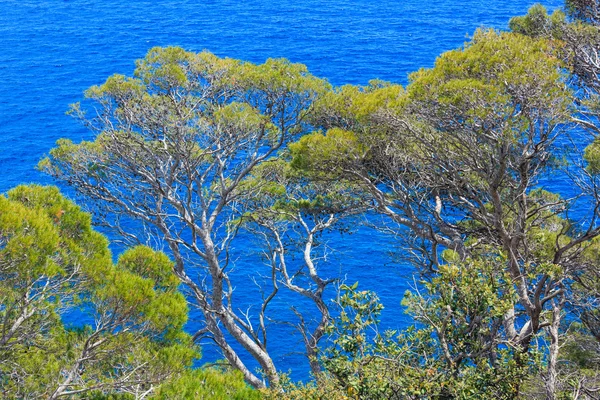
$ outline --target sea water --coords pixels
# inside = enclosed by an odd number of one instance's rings
[[[142,57],[153,46],[177,45],[196,52],[206,49],[220,56],[236,58],[259,63],[270,57],[284,57],[307,65],[312,74],[326,78],[334,85],[363,84],[375,78],[406,84],[409,73],[423,67],[431,67],[439,54],[462,45],[478,27],[507,28],[509,17],[524,14],[534,2],[527,0],[482,1],[420,0],[332,0],[326,1],[304,0],[252,1],[214,0],[199,1],[145,0],[79,0],[27,1],[0,0],[0,193],[22,183],[56,184],[51,179],[35,170],[35,165],[53,146],[56,140],[63,137],[78,141],[91,138],[90,133],[65,114],[69,104],[81,100],[83,91],[91,85],[100,84],[112,73],[132,74],[135,60]],[[403,294],[411,284],[413,271],[403,263],[394,263],[389,253],[395,245],[392,239],[386,239],[365,230],[335,241],[326,264],[327,273],[341,275],[349,284],[359,280],[362,289],[376,290],[386,308],[382,318],[384,328],[402,328],[411,322],[399,305]],[[274,332],[268,347],[280,369],[294,371],[293,378],[306,378],[308,367],[299,353],[302,349],[301,337],[285,326],[274,323]],[[236,264],[236,295],[244,305],[251,305],[257,297],[257,287],[243,277],[261,267],[253,257],[240,257]],[[281,319],[291,317],[288,301],[273,304],[273,315]],[[254,245],[250,242],[236,245],[238,254],[255,253]],[[216,359],[219,353],[205,345],[203,362]],[[547,0],[542,3],[551,10],[563,5],[561,0]],[[189,329],[197,323],[194,313]]]

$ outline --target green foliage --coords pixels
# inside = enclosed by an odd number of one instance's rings
[[[402,86],[380,81],[371,81],[369,85],[364,87],[351,85],[346,85],[326,93],[318,99],[314,106],[314,111],[312,119],[315,124],[325,129],[329,129],[335,127],[339,127],[346,130],[356,128],[359,124],[367,122],[372,116],[376,112],[383,107],[394,105],[401,99],[404,93]]]
[[[435,102],[436,106],[424,112],[439,128],[452,130],[469,127],[478,132],[493,129],[501,130],[506,135],[511,135],[514,140],[529,129],[530,122],[526,117],[526,113],[512,110],[516,109],[524,111],[532,109],[546,110],[566,119],[569,109],[571,97],[569,89],[562,83],[561,60],[553,54],[555,50],[548,42],[510,33],[480,30],[476,32],[472,40],[466,44],[464,49],[447,52],[437,59],[434,68],[417,72],[411,75],[411,83],[406,91],[413,101],[427,103]],[[554,99],[552,103],[548,103],[548,98]],[[449,118],[445,122],[442,118]]]
[[[426,293],[407,292],[403,301],[408,311],[423,328],[405,334],[404,339],[416,347],[415,352],[428,355],[422,368],[430,372],[431,378],[421,377],[423,384],[431,384],[431,394],[437,392],[441,398],[495,398],[510,399],[519,397],[526,378],[539,367],[534,348],[523,354],[520,349],[504,346],[500,332],[506,312],[514,308],[517,298],[507,273],[502,270],[503,259],[473,259],[462,263],[450,263],[440,267],[439,274],[429,281],[422,283]]]
[[[350,359],[364,354],[364,348],[367,342],[366,336],[368,329],[376,326],[379,322],[379,317],[383,307],[379,302],[377,295],[373,292],[369,291],[358,291],[358,281],[351,286],[343,285],[340,286],[340,296],[338,300],[341,311],[339,316],[335,319],[335,323],[329,327],[330,334],[334,334],[335,338],[333,342],[334,346],[332,359],[337,359],[343,354],[347,354]]]
[[[332,346],[325,350],[322,360],[326,373],[331,375],[336,385],[341,392],[357,398],[384,398],[389,392],[389,384],[385,383],[386,367],[375,359],[375,354],[385,348],[385,339],[378,335],[376,329],[379,322],[379,317],[383,308],[376,294],[370,291],[359,291],[357,282],[351,286],[341,285],[339,301],[340,313],[329,327],[329,334],[333,337]],[[395,343],[389,342],[390,346],[395,350]],[[389,333],[384,338],[389,339],[393,333]]]
[[[365,147],[361,145],[355,133],[337,128],[332,128],[324,135],[319,132],[304,136],[296,143],[290,144],[289,148],[293,159],[290,166],[299,170],[310,171],[327,171],[321,176],[325,177],[329,176],[333,179],[342,175],[342,171],[349,166],[355,165],[360,165],[365,156]]]
[[[490,186],[487,180],[499,163],[499,148],[511,146],[510,157],[518,158],[518,149],[530,142],[544,139],[554,126],[568,121],[571,112],[572,90],[564,84],[564,65],[554,44],[544,39],[536,39],[512,33],[479,30],[464,48],[445,53],[437,59],[434,68],[421,70],[411,75],[411,82],[405,91],[392,86],[366,90],[346,88],[324,97],[319,107],[326,133],[314,132],[289,145],[293,167],[318,179],[345,180],[365,184],[389,183],[392,191],[419,189],[423,187],[439,188],[444,193],[449,189],[442,181],[448,180],[460,187],[456,177],[474,191],[484,192]],[[402,186],[394,186],[396,180],[402,180]],[[546,127],[536,131],[536,124]]]
[[[417,293],[407,292],[403,301],[408,313],[415,316],[418,322],[435,325],[439,330],[438,334],[447,338],[451,335],[457,335],[449,340],[454,343],[468,336],[465,332],[461,332],[459,327],[472,330],[473,324],[477,324],[476,328],[489,329],[489,325],[495,320],[502,318],[505,313],[513,307],[516,300],[513,287],[509,284],[510,278],[507,274],[500,272],[503,259],[488,261],[471,260],[466,264],[449,264],[440,266],[439,273],[430,281],[423,283],[430,296],[421,296]],[[472,343],[474,347],[488,345],[485,343]],[[478,350],[469,350],[469,353],[478,353]],[[446,328],[453,328],[447,332],[441,332]],[[463,351],[464,349],[456,348],[456,350]],[[460,347],[471,346],[465,344]]]
[[[280,398],[293,399],[307,398],[312,399],[380,399],[517,399],[528,379],[541,365],[539,354],[532,349],[528,354],[505,346],[499,335],[502,319],[507,310],[513,308],[516,298],[506,274],[500,271],[501,260],[471,260],[465,263],[451,263],[443,266],[435,278],[422,284],[425,294],[418,290],[407,292],[403,303],[418,324],[398,334],[394,332],[378,333],[377,326],[382,306],[373,292],[358,290],[357,284],[340,287],[339,303],[341,310],[328,329],[332,339],[331,346],[324,350],[321,360],[325,370],[317,379],[316,384],[283,386],[286,392]],[[267,393],[267,398],[277,398],[277,393]]]
[[[590,174],[596,175],[600,173],[600,143],[597,139],[594,142],[585,148],[584,158],[587,163],[587,169]]]
[[[530,8],[525,16],[517,16],[510,19],[509,26],[511,31],[524,35],[534,37],[551,37],[558,38],[561,34],[566,20],[566,16],[559,8],[549,15],[546,8],[540,4],[535,4]]]
[[[262,398],[261,393],[248,386],[244,381],[241,372],[228,369],[224,369],[212,367],[204,367],[197,369],[192,369],[186,370],[183,374],[167,383],[162,385],[152,399],[171,400],[191,400],[195,399],[218,400],[249,400]]]
[[[309,74],[304,65],[291,63],[283,59],[269,59],[261,66],[230,59],[221,59],[208,52],[194,53],[176,47],[156,48],[150,50],[145,58],[138,61],[134,78],[118,75],[110,76],[103,85],[91,87],[86,93],[86,97],[107,108],[107,112],[121,118],[127,116],[130,123],[116,129],[98,129],[99,134],[95,141],[75,144],[68,140],[60,140],[51,152],[51,157],[40,162],[39,167],[55,175],[79,171],[97,179],[98,184],[108,178],[104,167],[119,162],[115,149],[115,135],[119,137],[119,145],[127,145],[135,162],[150,168],[163,159],[177,155],[196,168],[209,168],[213,152],[225,146],[226,159],[255,146],[278,146],[282,136],[302,128],[299,122],[305,118],[306,106],[330,87],[326,82]],[[87,116],[78,103],[71,108],[72,115],[85,120]],[[90,125],[94,129],[104,122],[96,118]],[[176,92],[179,102],[173,103],[170,98]],[[206,132],[213,130],[214,137]]]
[[[252,225],[260,225],[274,229],[278,229],[287,224],[299,223],[303,224],[309,222],[322,227],[317,229],[314,233],[333,226],[345,232],[346,228],[339,220],[347,216],[360,213],[364,208],[360,202],[360,189],[345,182],[321,182],[311,179],[300,172],[289,163],[281,159],[273,159],[255,168],[250,177],[242,182],[240,186],[240,192],[244,193],[246,201],[245,207],[247,211],[239,220],[248,228],[252,229]]]
[[[97,393],[131,393],[135,390],[146,390],[177,374],[198,356],[188,335],[183,332],[188,312],[186,300],[178,290],[178,281],[171,275],[172,264],[167,257],[146,247],[136,247],[123,253],[117,264],[113,265],[107,240],[92,229],[90,216],[64,197],[53,187],[19,186],[0,198],[0,386],[4,398],[51,397],[95,389]],[[66,327],[63,319],[76,317],[86,322]]]

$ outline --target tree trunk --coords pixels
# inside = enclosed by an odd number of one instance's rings
[[[561,307],[553,301],[552,306],[552,322],[548,329],[549,335],[551,341],[548,356],[547,375],[545,380],[546,400],[555,400],[557,397],[557,365],[559,353],[559,329],[561,318]]]

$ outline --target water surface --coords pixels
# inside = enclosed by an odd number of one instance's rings
[[[423,67],[430,67],[441,52],[461,46],[478,26],[506,29],[510,16],[524,14],[533,1],[517,0],[488,1],[416,0],[395,1],[337,0],[322,1],[310,0],[248,1],[214,0],[201,1],[143,0],[84,0],[24,1],[0,0],[0,193],[22,182],[54,183],[34,169],[38,161],[46,154],[58,138],[67,137],[77,142],[91,135],[65,114],[69,104],[80,100],[85,89],[104,80],[113,73],[132,74],[135,59],[140,58],[153,46],[179,45],[189,50],[199,51],[206,49],[220,56],[238,58],[259,63],[270,57],[283,57],[306,64],[311,72],[336,84],[363,84],[377,78],[406,84],[409,73]],[[349,282],[360,281],[361,287],[376,290],[386,306],[384,320],[387,327],[403,327],[411,321],[403,315],[399,302],[410,281],[411,271],[405,267],[391,263],[386,241],[367,232],[346,237],[336,243],[327,267],[331,272],[346,275]],[[290,353],[300,348],[300,337],[279,326],[270,345],[280,367],[297,371],[295,377],[306,377],[306,367],[299,355]],[[238,285],[236,291],[248,305],[253,301],[255,289],[250,285]],[[241,259],[237,266],[240,274],[257,268],[257,263]],[[281,316],[289,314],[288,303],[276,303]],[[561,6],[563,1],[550,0],[542,2],[551,9]],[[236,249],[242,254],[253,251],[251,242]],[[213,350],[205,348],[205,361],[217,357]]]

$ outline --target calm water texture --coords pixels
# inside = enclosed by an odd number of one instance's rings
[[[87,1],[83,0],[25,1],[0,0],[0,194],[20,183],[54,183],[33,168],[59,138],[66,137],[76,141],[89,138],[89,133],[65,114],[69,103],[80,101],[84,90],[92,85],[101,83],[112,73],[132,74],[135,59],[140,58],[153,46],[178,45],[195,52],[206,49],[218,55],[242,59],[259,63],[270,57],[283,57],[306,64],[311,72],[336,84],[364,84],[375,77],[405,84],[409,73],[421,67],[430,67],[439,53],[461,46],[476,28],[483,26],[505,29],[511,16],[523,14],[535,2],[526,0],[478,1],[425,0],[373,1],[328,0],[230,1],[105,0]],[[329,261],[331,269],[344,273],[350,282],[361,281],[361,287],[377,290],[386,307],[385,326],[401,327],[410,322],[402,313],[399,302],[410,281],[411,271],[390,263],[382,241],[360,232],[341,241]],[[305,367],[297,354],[290,354],[292,348],[300,348],[300,338],[280,329],[270,345],[281,369],[301,369],[295,377],[305,377]],[[252,289],[238,283],[237,292],[250,303]],[[542,1],[550,10],[562,6],[561,0]],[[204,360],[215,359],[216,353],[207,347]],[[283,303],[277,305],[283,315],[289,307]],[[253,268],[241,261],[238,269]]]

